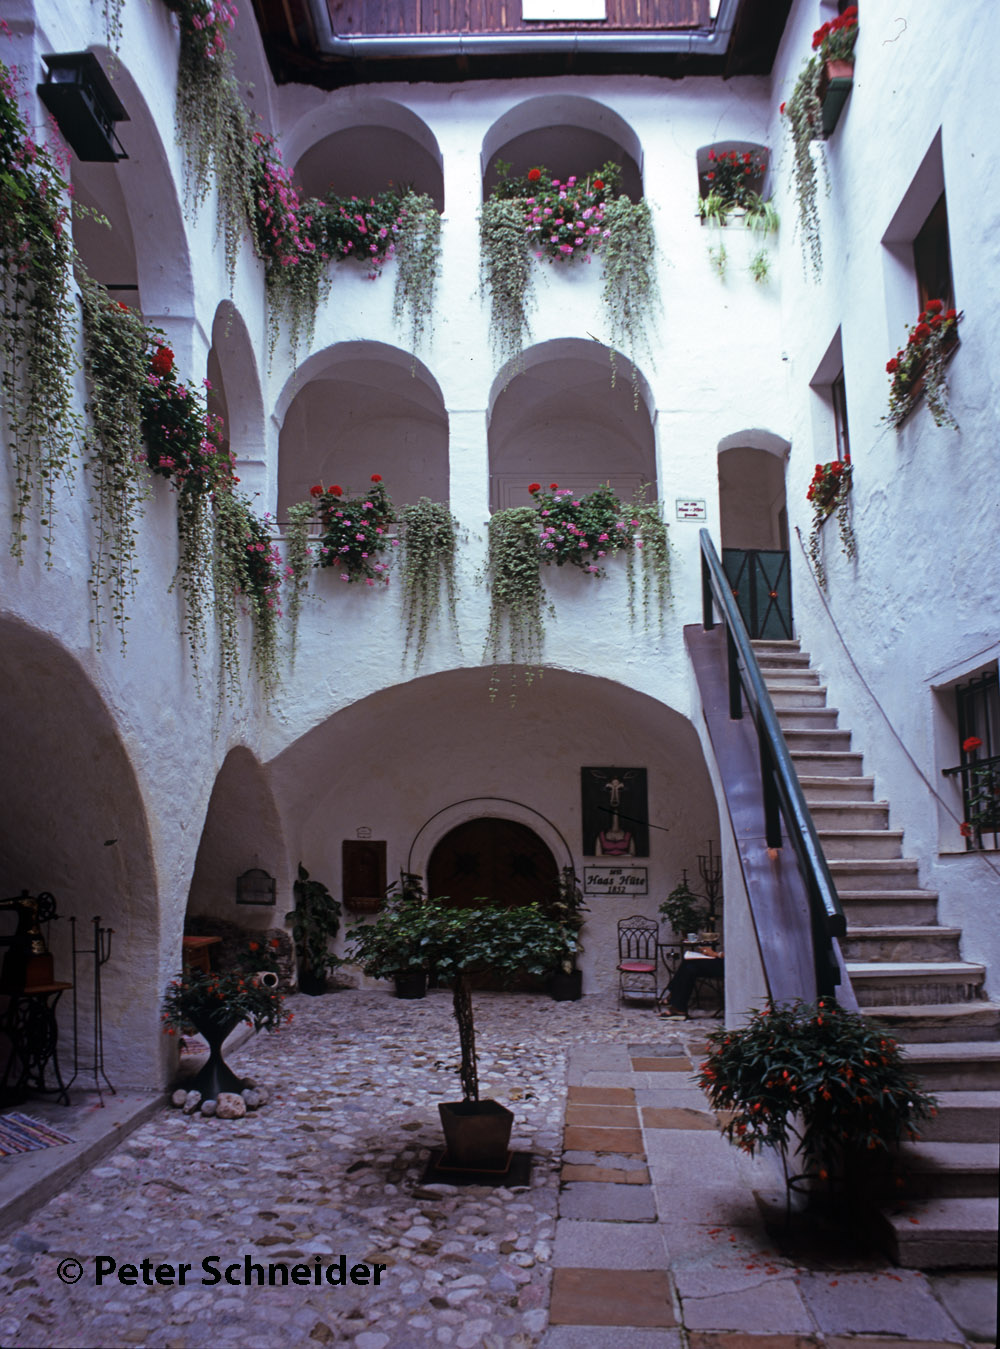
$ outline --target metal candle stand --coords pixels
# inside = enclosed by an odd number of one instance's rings
[[[113,929],[101,927],[99,917],[93,917],[94,940],[91,949],[80,949],[77,945],[75,916],[68,919],[71,926],[72,954],[74,1072],[67,1086],[71,1086],[81,1072],[92,1075],[95,1089],[103,1106],[102,1078],[110,1094],[118,1094],[104,1070],[102,991],[101,970],[110,958]],[[93,988],[93,1021],[91,1061],[81,1067],[78,1022],[78,995],[77,956],[92,956],[94,963]]]

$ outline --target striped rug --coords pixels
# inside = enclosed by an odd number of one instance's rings
[[[0,1156],[9,1156],[15,1154],[75,1142],[72,1138],[27,1115],[19,1113],[0,1114]]]

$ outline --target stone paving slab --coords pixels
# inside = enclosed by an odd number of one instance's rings
[[[609,1088],[574,1086],[569,1086],[567,1090],[567,1102],[575,1104],[611,1105],[635,1105],[635,1092],[630,1088]]]
[[[662,1227],[658,1225],[575,1220],[561,1218],[557,1221],[552,1265],[586,1268],[631,1269],[640,1270],[668,1268],[669,1262]]]
[[[688,1108],[664,1107],[645,1107],[642,1112],[642,1124],[645,1129],[685,1129],[717,1132],[717,1122],[714,1114],[706,1110],[699,1110]]]
[[[613,1152],[637,1155],[643,1154],[643,1136],[640,1127],[628,1128],[594,1127],[578,1125],[567,1125],[564,1136],[565,1146],[572,1150],[587,1150],[599,1153]]]
[[[837,1273],[803,1273],[797,1282],[803,1297],[821,1331],[837,1334],[888,1334],[910,1338],[927,1338],[944,1342],[964,1342],[964,1337],[933,1294],[926,1276],[912,1271],[884,1274],[877,1271],[871,1274]]]
[[[638,1128],[640,1123],[638,1111],[634,1104],[624,1105],[588,1105],[569,1102],[566,1107],[565,1122],[567,1127],[572,1125],[622,1128],[623,1127]]]
[[[807,1335],[814,1330],[814,1322],[794,1281],[769,1280],[756,1286],[742,1289],[738,1292],[701,1296],[681,1296],[682,1322],[690,1330],[726,1330],[772,1334],[793,1332]]]
[[[552,1326],[547,1330],[540,1343],[540,1349],[683,1349],[682,1332],[676,1329],[644,1329],[630,1326],[624,1330],[620,1327],[562,1326]]]
[[[650,1181],[649,1173],[645,1166],[641,1166],[634,1170],[628,1170],[604,1166],[597,1164],[580,1164],[564,1163],[560,1172],[560,1180],[565,1183],[576,1181],[601,1182],[620,1184],[641,1184],[648,1185]]]
[[[692,1070],[693,1065],[688,1057],[633,1057],[630,1064],[635,1072],[674,1073],[689,1074]]]
[[[675,1325],[670,1278],[663,1270],[610,1270],[562,1267],[554,1270],[549,1315],[551,1325],[604,1325],[622,1327],[671,1327]]]
[[[596,1221],[639,1222],[656,1222],[656,1206],[652,1189],[648,1186],[588,1182],[564,1184],[559,1199],[559,1213],[561,1217]]]
[[[997,1276],[995,1272],[981,1271],[977,1272],[949,1274],[929,1274],[928,1281],[930,1288],[967,1337],[980,1341],[996,1341],[998,1325]]]
[[[822,1342],[814,1335],[778,1334],[758,1335],[741,1332],[727,1332],[697,1331],[691,1333],[688,1338],[689,1349],[814,1349]]]
[[[598,1153],[593,1151],[565,1149],[563,1153],[563,1164],[582,1165],[598,1165],[623,1170],[635,1170],[646,1172],[645,1156],[639,1155],[629,1155],[617,1153]]]

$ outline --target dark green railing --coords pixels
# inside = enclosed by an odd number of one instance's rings
[[[703,626],[712,631],[716,622],[713,604],[726,626],[730,718],[742,719],[744,699],[750,710],[759,743],[766,844],[770,849],[783,846],[782,817],[789,840],[796,854],[809,899],[811,930],[811,943],[819,996],[832,996],[841,977],[833,940],[846,934],[846,920],[776,714],[731,587],[708,531],[700,530],[702,568]]]

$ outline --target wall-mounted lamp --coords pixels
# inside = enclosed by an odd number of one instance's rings
[[[236,903],[241,904],[272,906],[276,905],[276,880],[261,868],[251,868],[236,879]]]
[[[46,81],[37,86],[37,93],[58,124],[61,133],[81,161],[115,162],[128,157],[114,131],[114,123],[130,120],[95,55],[89,51],[48,55],[41,57],[47,68]]]

